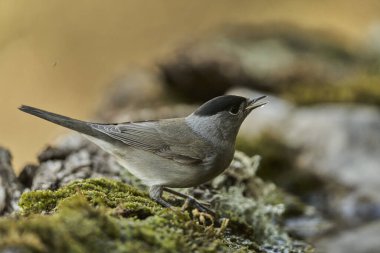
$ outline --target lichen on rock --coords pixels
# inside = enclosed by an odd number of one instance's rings
[[[231,232],[243,229],[245,232],[239,235],[245,239],[245,243],[257,248],[258,252],[312,252],[313,248],[309,245],[301,241],[295,240],[288,235],[280,224],[284,219],[285,212],[289,212],[295,211],[301,214],[308,212],[308,207],[295,197],[286,193],[270,182],[266,182],[255,175],[259,166],[260,160],[259,156],[249,157],[241,152],[237,152],[230,169],[225,172],[221,177],[214,179],[212,183],[218,190],[213,198],[213,202],[220,215],[227,216],[231,219],[230,224]]]

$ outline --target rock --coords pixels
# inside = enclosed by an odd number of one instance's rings
[[[26,188],[31,188],[31,187],[33,183],[33,179],[37,170],[38,166],[33,164],[27,164],[22,170],[18,177],[19,182]]]
[[[365,194],[369,194],[379,201],[380,181],[380,113],[375,107],[334,105],[326,105],[300,109],[296,110],[292,117],[288,122],[283,134],[290,145],[301,147],[303,151],[297,159],[301,167],[309,168],[314,170],[318,173],[334,178],[345,185],[359,189]]]
[[[353,253],[363,253],[378,252],[380,248],[380,242],[379,238],[380,232],[380,221],[374,223],[348,231],[339,234],[334,236],[331,236],[316,243],[317,248],[319,248],[321,252],[325,252],[344,253],[348,252]]]
[[[348,48],[340,37],[327,32],[306,30],[289,24],[284,25],[270,24],[271,25],[241,26],[232,26],[223,31],[216,32],[212,35],[187,44],[178,50],[171,59],[164,61],[160,66],[163,81],[170,88],[187,98],[196,101],[204,101],[224,93],[232,87],[243,86],[263,91],[268,91],[280,93],[285,91],[288,87],[301,84],[313,87],[322,83],[333,85],[336,81],[351,80],[359,72],[368,70],[372,60],[357,54],[358,48]]]
[[[171,252],[190,252],[196,249],[200,252],[229,252],[233,251],[246,252],[295,252],[306,253],[313,252],[313,248],[308,244],[290,237],[283,229],[280,221],[285,209],[294,204],[294,200],[270,183],[266,183],[254,176],[260,160],[256,157],[251,158],[238,151],[232,165],[231,171],[206,187],[206,192],[200,186],[197,190],[214,196],[212,203],[218,213],[215,219],[188,208],[184,210],[176,207],[164,208],[149,198],[148,194],[122,182],[108,179],[88,179],[71,182],[54,190],[44,190],[25,192],[20,199],[21,211],[17,219],[10,217],[0,221],[0,251],[16,248],[26,249],[30,247],[55,252],[69,252],[80,249],[84,252],[102,252],[106,249],[113,252],[133,252],[137,251],[148,252],[156,251]],[[77,165],[83,163],[75,161],[87,161],[87,155],[79,155],[82,159],[73,158],[78,155],[74,152],[64,160],[67,165],[70,161]],[[255,184],[255,198],[243,194],[251,184]],[[25,242],[25,237],[35,239]],[[220,218],[221,214],[231,219]],[[27,219],[32,213],[34,219]],[[168,198],[172,204],[175,200]],[[216,189],[210,186],[216,184]]]
[[[33,177],[31,187],[32,190],[41,189],[56,189],[76,179],[95,178],[99,177],[116,178],[122,178],[123,169],[106,153],[104,152],[94,144],[82,137],[81,135],[75,133],[59,140],[55,147],[47,147],[39,156],[40,163],[31,176]],[[28,168],[28,165],[21,173]]]
[[[296,110],[286,126],[283,135],[290,146],[296,146],[302,150],[296,160],[298,167],[344,186],[345,190],[334,193],[330,193],[328,203],[330,212],[336,219],[343,220],[345,224],[351,226],[380,218],[380,198],[378,193],[380,189],[380,134],[380,112],[373,107],[342,105],[327,105],[308,108],[303,108]]]
[[[10,152],[4,148],[0,147],[0,215],[8,214],[18,209],[17,202],[23,191],[23,186],[19,183],[17,178],[11,165],[12,158]]]
[[[210,45],[202,43],[195,43],[180,50],[174,59],[166,62],[160,65],[163,82],[178,95],[189,101],[195,101],[199,102],[208,100],[216,96],[220,95],[233,86],[238,84],[242,85],[250,81],[246,73],[243,72],[238,57],[229,52],[223,47],[219,47],[214,44]]]

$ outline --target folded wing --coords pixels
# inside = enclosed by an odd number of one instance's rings
[[[211,146],[206,142],[200,139],[200,137],[193,133],[186,124],[179,124],[178,119],[176,120],[152,121],[131,123],[108,125],[110,124],[97,124],[89,123],[92,128],[105,134],[117,141],[119,141],[133,148],[148,151],[165,158],[170,159],[182,164],[196,164],[203,163],[212,152]]]

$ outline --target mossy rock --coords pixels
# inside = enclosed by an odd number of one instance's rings
[[[131,252],[233,252],[231,245],[241,252],[249,252],[245,246],[238,247],[235,243],[229,243],[217,227],[201,225],[197,218],[179,210],[163,208],[154,202],[144,193],[128,185],[108,179],[88,179],[74,182],[55,191],[48,190],[28,192],[23,194],[20,201],[21,212],[16,217],[0,219],[0,251],[10,250],[10,252]]]
[[[44,212],[52,212],[62,200],[67,198],[76,194],[82,195],[94,206],[104,206],[110,208],[123,207],[131,213],[140,213],[145,211],[146,215],[153,214],[162,207],[150,199],[147,194],[131,186],[118,181],[103,179],[90,179],[86,180],[75,181],[55,191],[47,190],[38,190],[26,193],[21,196],[19,203],[23,215],[36,214]]]
[[[105,214],[104,210],[92,208],[85,199],[80,194],[69,198],[61,203],[58,214],[49,216],[33,215],[26,217],[19,217],[16,219],[4,219],[0,220],[0,248],[2,252],[30,252],[104,252],[114,247],[110,242],[120,238],[120,231],[119,226],[115,220]]]
[[[287,87],[280,93],[281,96],[300,105],[309,105],[321,103],[334,103],[338,102],[345,103],[352,103],[369,104],[379,106],[380,104],[380,75],[365,75],[349,81],[341,81],[333,84],[325,83],[317,84],[297,83]]]
[[[20,212],[10,217],[0,219],[0,252],[116,252],[278,252],[283,250],[289,252],[312,252],[312,247],[302,242],[291,239],[275,220],[281,217],[283,207],[281,194],[273,184],[267,184],[258,178],[254,178],[255,188],[261,188],[263,192],[257,192],[257,198],[245,197],[243,193],[245,187],[233,186],[229,189],[222,190],[215,196],[218,204],[214,205],[218,214],[231,219],[228,226],[219,219],[215,217],[215,224],[210,222],[206,223],[208,217],[174,208],[170,209],[162,207],[150,199],[147,194],[129,185],[111,179],[90,179],[75,181],[54,191],[48,190],[33,191],[24,193],[19,201]]]

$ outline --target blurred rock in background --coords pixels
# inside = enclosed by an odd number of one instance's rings
[[[179,49],[172,59],[166,60],[160,66],[164,82],[172,89],[189,98],[200,101],[204,101],[222,93],[234,86],[243,86],[258,90],[279,94],[287,93],[288,89],[293,89],[298,86],[308,86],[312,89],[317,89],[321,85],[328,85],[337,86],[366,74],[370,71],[378,73],[380,68],[374,67],[373,56],[359,46],[346,45],[344,38],[325,31],[313,31],[300,28],[294,25],[280,23],[276,24],[249,26],[233,26],[220,32],[197,41],[190,42],[185,46]]]

